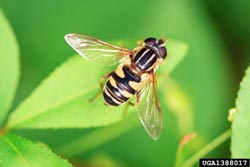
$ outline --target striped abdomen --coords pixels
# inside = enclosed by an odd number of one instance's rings
[[[148,72],[154,69],[155,66],[154,66],[157,60],[157,56],[153,50],[145,47],[145,48],[140,49],[135,55],[133,58],[132,62],[138,67],[139,67],[142,72]]]
[[[120,105],[125,102],[130,98],[140,89],[141,85],[141,78],[138,76],[132,73],[128,65],[122,65],[124,66],[120,66],[115,70],[117,71],[112,72],[110,77],[104,88],[103,94],[105,101],[107,104],[116,106]]]

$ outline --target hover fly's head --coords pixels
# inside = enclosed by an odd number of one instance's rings
[[[167,55],[167,51],[165,45],[165,41],[162,39],[150,38],[148,38],[144,40],[144,46],[146,46],[148,48],[153,50],[157,55],[160,59],[165,59]]]

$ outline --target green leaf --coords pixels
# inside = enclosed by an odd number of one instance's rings
[[[0,33],[0,79],[1,77],[0,86],[0,125],[3,123],[14,98],[18,82],[19,74],[19,53],[18,46],[16,41],[15,36],[10,26],[1,9],[0,7],[0,26],[1,24]]]
[[[124,134],[139,125],[139,123],[138,118],[136,113],[133,113],[125,120],[111,126],[106,127],[102,128],[98,128],[88,133],[74,139],[67,143],[65,143],[57,148],[53,149],[58,153],[59,153],[65,157],[71,157],[78,154],[83,153],[85,153],[107,142]]]
[[[169,78],[167,79],[162,81],[159,85],[161,87],[165,87],[164,92],[164,98],[163,98],[166,105],[171,113],[174,114],[178,124],[178,128],[182,135],[189,133],[194,131],[194,125],[193,110],[193,105],[191,101],[191,99],[187,94],[177,82]]]
[[[232,141],[231,146],[232,158],[250,158],[250,142],[249,144],[250,138],[250,122],[249,124],[250,116],[250,65],[246,71],[246,74],[243,79],[243,80],[240,85],[240,89],[238,93],[238,96],[236,100],[236,110],[237,110],[234,114],[234,118],[232,126]]]
[[[89,62],[77,55],[73,57],[55,70],[49,77],[45,79],[25,101],[21,103],[19,107],[11,114],[8,126],[10,128],[56,128],[62,127],[66,128],[81,127],[90,127],[106,125],[116,122],[122,118],[122,110],[118,108],[105,106],[101,98],[97,98],[94,102],[90,103],[89,99],[93,97],[99,91],[99,78],[106,73],[104,68]]]
[[[53,153],[46,147],[45,146],[33,143],[32,142],[18,136],[11,134],[7,134],[5,135],[1,135],[0,138],[0,166],[3,167],[72,167],[72,165],[65,160],[62,159],[55,154]]]
[[[95,127],[108,125],[119,121],[123,119],[123,112],[126,106],[116,107],[105,106],[101,97],[96,99],[94,102],[90,103],[89,99],[93,97],[96,93],[100,92],[99,85],[99,81],[101,77],[115,68],[111,69],[106,67],[99,66],[93,63],[88,62],[79,56],[75,56],[56,69],[50,76],[43,81],[25,101],[21,103],[19,107],[11,114],[7,128],[76,128],[74,127],[83,128]],[[183,49],[183,45],[175,41],[169,49],[170,54],[176,56],[169,57],[170,66],[174,67],[176,63],[180,61],[170,60],[183,58],[183,52],[178,51]],[[172,71],[166,67],[166,73]]]

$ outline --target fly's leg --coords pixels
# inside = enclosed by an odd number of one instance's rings
[[[101,96],[103,91],[104,85],[104,81],[110,77],[111,75],[111,73],[109,73],[105,75],[100,79],[100,84],[99,82],[100,88],[100,92],[98,93],[93,97],[89,99],[89,102],[93,102],[93,101]]]
[[[129,101],[128,100],[128,104],[132,106],[136,106],[135,105],[133,102]]]
[[[130,101],[126,102],[125,106],[126,105],[122,113],[122,119],[126,117],[128,110],[129,106],[135,106],[135,104],[133,102]]]

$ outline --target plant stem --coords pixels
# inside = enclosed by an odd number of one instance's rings
[[[215,139],[209,143],[195,154],[189,158],[186,162],[183,163],[182,167],[187,167],[194,166],[194,165],[199,159],[203,157],[211,151],[217,147],[228,139],[230,138],[231,134],[231,129],[229,129],[227,130]]]
[[[175,167],[179,167],[180,165],[181,160],[181,156],[183,148],[187,143],[191,141],[196,137],[196,133],[188,133],[190,134],[185,134],[187,135],[183,136],[179,143],[177,150],[176,156]]]

